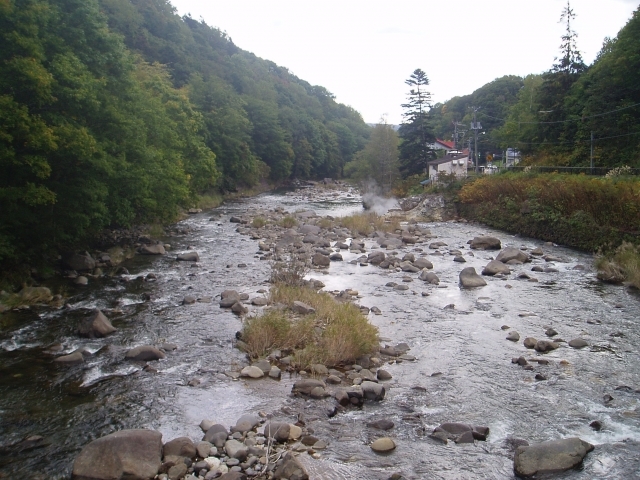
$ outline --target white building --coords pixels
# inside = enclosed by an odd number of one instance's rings
[[[457,151],[454,150],[441,158],[434,160],[428,162],[429,172],[429,178],[433,184],[439,182],[438,177],[443,173],[449,175],[454,174],[458,177],[466,177],[468,164],[468,154]]]

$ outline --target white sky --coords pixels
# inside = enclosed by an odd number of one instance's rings
[[[362,114],[366,122],[375,123],[385,114],[388,123],[397,124],[401,122],[402,107],[409,88],[403,83],[415,69],[420,68],[428,74],[433,102],[443,102],[455,96],[466,95],[496,78],[509,74],[522,76],[549,70],[557,56],[564,26],[558,22],[566,0],[209,0],[170,0],[181,15],[189,13],[196,19],[203,18],[207,24],[227,32],[237,46],[287,68],[298,77],[314,85],[321,85],[333,93],[338,101],[351,106]],[[592,64],[606,36],[614,38],[638,6],[638,0],[570,0],[577,17],[572,27],[578,34],[578,46],[586,63]]]

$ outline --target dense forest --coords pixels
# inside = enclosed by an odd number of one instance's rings
[[[39,261],[46,253],[78,245],[103,228],[145,222],[165,222],[175,218],[180,208],[195,205],[198,195],[206,191],[225,192],[255,185],[264,179],[276,184],[292,178],[339,177],[345,165],[365,145],[370,129],[352,108],[336,103],[330,91],[297,78],[286,69],[238,48],[224,32],[188,17],[179,17],[167,0],[0,0],[0,171],[0,265]]]
[[[561,166],[590,166],[592,144],[595,167],[640,166],[640,39],[640,10],[636,10],[631,19],[614,39],[605,38],[601,52],[589,67],[581,59],[577,33],[572,29],[573,11],[568,4],[560,18],[566,28],[560,43],[559,56],[549,70],[541,74],[532,74],[525,77],[507,76],[495,80],[467,96],[456,97],[442,104],[435,104],[431,111],[433,131],[438,138],[453,139],[453,122],[460,122],[459,130],[466,134],[460,138],[465,148],[471,135],[472,107],[477,107],[477,119],[483,127],[478,139],[480,157],[484,158],[486,153],[500,153],[508,147],[520,150],[528,163]]]

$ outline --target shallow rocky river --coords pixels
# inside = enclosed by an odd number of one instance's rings
[[[309,275],[324,282],[326,291],[358,290],[357,304],[380,308],[381,314],[368,313],[370,321],[379,328],[382,346],[406,342],[414,358],[384,366],[391,374],[384,401],[345,410],[328,419],[326,411],[336,404],[334,399],[314,400],[291,396],[291,387],[300,377],[284,373],[282,379],[237,380],[237,373],[248,361],[233,345],[242,319],[218,305],[220,293],[228,288],[260,297],[258,290],[269,288],[270,262],[259,260],[257,241],[237,232],[229,217],[282,207],[291,212],[313,209],[320,215],[340,216],[362,210],[356,193],[327,190],[322,198],[299,191],[294,194],[270,193],[195,215],[177,224],[175,233],[163,239],[172,249],[164,256],[137,256],[124,263],[130,274],[92,279],[85,288],[66,281],[61,285],[69,306],[60,310],[34,308],[0,315],[0,478],[69,478],[74,456],[91,440],[125,428],[159,429],[165,441],[182,435],[201,440],[200,420],[207,418],[229,427],[244,413],[265,412],[290,423],[299,418],[329,445],[318,457],[298,456],[312,479],[385,479],[398,472],[408,479],[444,479],[513,478],[513,446],[520,438],[532,443],[577,436],[597,447],[587,456],[581,469],[559,474],[556,479],[640,478],[640,296],[624,287],[605,285],[596,280],[590,255],[466,223],[418,223],[436,238],[397,249],[398,253],[427,254],[441,283],[433,286],[418,279],[418,274],[348,263],[362,254],[341,250],[344,260]],[[500,238],[503,247],[539,248],[563,261],[547,262],[538,256],[530,263],[512,266],[512,273],[503,277],[484,277],[488,286],[461,290],[457,279],[462,268],[472,266],[479,272],[498,252],[470,250],[467,241],[484,234]],[[468,444],[443,444],[428,437],[443,422],[462,422],[491,428],[487,441]],[[80,339],[76,333],[79,321],[96,308],[103,310],[118,331],[105,339]],[[167,357],[145,372],[142,363],[123,360],[127,349],[141,344],[169,345]],[[582,337],[589,345],[577,350],[560,341],[560,348],[543,355],[522,345],[526,336],[544,340],[550,327],[565,341]],[[54,364],[49,348],[59,342],[65,354],[83,347],[94,353],[84,364],[67,368]],[[373,453],[369,444],[378,437],[391,436],[398,447],[389,455]],[[384,433],[366,426],[377,419],[392,419],[396,427]],[[176,255],[191,248],[199,253],[199,263],[175,262]],[[454,262],[450,250],[459,250],[467,263]],[[200,299],[194,305],[181,304],[187,295]],[[511,360],[522,356],[529,362],[524,368]],[[519,342],[505,339],[511,331],[519,332]],[[533,266],[552,267],[547,273],[531,271]],[[386,285],[390,282],[409,286],[404,291]],[[603,424],[599,432],[589,425],[596,420]],[[428,246],[436,240],[447,244],[435,249]],[[378,244],[366,238],[367,252]],[[36,435],[43,438],[31,443],[23,439]],[[517,278],[523,271],[532,279]]]

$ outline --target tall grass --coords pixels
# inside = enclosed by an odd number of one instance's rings
[[[366,212],[343,217],[337,219],[341,227],[346,228],[351,232],[353,236],[365,236],[376,231],[394,232],[395,230],[400,229],[400,218],[396,217],[387,218],[379,215],[374,212]]]
[[[640,182],[632,178],[607,178],[589,177],[582,175],[509,173],[482,177],[464,185],[458,194],[460,213],[467,217],[479,220],[497,228],[592,251],[615,248],[624,241],[638,242],[640,231]]]
[[[627,242],[625,242],[613,252],[608,255],[600,256],[596,262],[596,267],[598,270],[598,278],[605,281],[615,283],[626,281],[640,290],[640,247]]]

